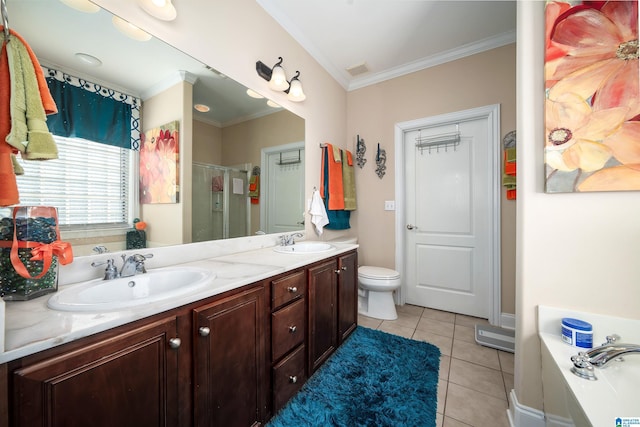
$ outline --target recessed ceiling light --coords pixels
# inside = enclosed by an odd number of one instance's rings
[[[87,13],[97,13],[101,8],[88,0],[60,0],[61,2],[70,7],[79,11]]]
[[[177,15],[176,9],[171,2],[171,0],[138,0],[138,4],[142,7],[143,10],[152,16],[158,19],[166,21],[171,21],[176,19]]]
[[[93,67],[97,67],[101,65],[102,65],[102,61],[96,57],[85,53],[75,53],[75,57],[81,62],[85,64]]]
[[[122,33],[128,37],[135,40],[140,41],[147,41],[151,39],[151,35],[125,20],[117,16],[113,16],[112,21],[113,25]]]
[[[210,107],[206,105],[202,104],[195,104],[194,107],[194,109],[200,112],[205,113],[210,111]]]
[[[263,96],[256,92],[251,89],[247,89],[246,94],[253,98],[260,99],[264,98]]]
[[[272,100],[268,100],[267,102],[267,106],[268,105],[273,108],[281,108],[281,106],[273,101]]]

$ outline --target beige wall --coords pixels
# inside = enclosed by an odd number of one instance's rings
[[[640,265],[638,257],[640,197],[637,192],[608,192],[585,194],[544,194],[543,146],[545,138],[543,112],[544,90],[543,64],[544,40],[544,2],[518,1],[518,56],[517,77],[519,82],[517,95],[518,125],[518,192],[516,306],[517,317],[516,331],[515,387],[519,403],[542,410],[542,387],[540,369],[540,342],[537,335],[537,305],[543,305],[636,319],[640,319]],[[606,334],[614,331],[598,331]]]
[[[221,164],[222,158],[222,132],[221,128],[209,123],[197,120],[193,120],[193,160],[200,163],[215,164]]]
[[[358,208],[352,216],[358,227],[360,263],[395,268],[395,211],[384,211],[384,200],[395,200],[394,159],[394,127],[396,123],[493,104],[501,104],[501,136],[515,129],[516,120],[515,111],[515,83],[516,46],[512,44],[360,89],[348,93],[348,148],[355,151],[356,135],[364,139],[367,146],[367,162],[362,169],[356,167],[356,180]],[[506,200],[506,192],[502,189],[501,215],[502,219],[502,313],[515,313],[515,201]],[[381,180],[375,173],[375,150],[378,143],[387,153],[386,174]]]
[[[143,100],[142,119],[143,132],[152,129],[175,120],[180,120],[180,140],[179,157],[180,187],[179,202],[174,204],[141,204],[140,209],[140,219],[148,221],[147,236],[148,247],[171,245],[191,241],[191,198],[184,195],[191,195],[191,183],[192,123],[191,101],[193,88],[191,84],[183,81],[160,93],[150,98]]]

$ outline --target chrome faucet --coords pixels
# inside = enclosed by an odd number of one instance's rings
[[[123,264],[119,273],[113,259],[109,259],[105,262],[95,263],[97,262],[92,262],[92,267],[96,267],[107,264],[106,265],[104,280],[112,280],[121,277],[129,277],[138,274],[142,274],[146,273],[146,269],[144,263],[145,260],[153,257],[153,254],[142,255],[140,254],[133,254],[128,257],[122,254]]]
[[[574,365],[570,371],[579,376],[591,380],[597,379],[594,373],[594,367],[601,368],[607,368],[612,361],[623,361],[622,355],[635,354],[640,354],[640,344],[616,343],[621,338],[616,334],[606,337],[607,342],[598,347],[592,349],[586,352],[580,352],[576,355],[572,356],[571,359]]]
[[[287,246],[294,245],[295,243],[294,237],[302,238],[305,236],[301,233],[293,233],[289,235],[281,235],[279,239],[280,239],[280,245],[283,246]]]

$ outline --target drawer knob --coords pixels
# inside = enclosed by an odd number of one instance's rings
[[[347,266],[343,266],[342,265],[341,270],[346,271],[347,270]]]
[[[341,272],[341,271],[339,268],[338,270],[334,270],[335,273],[339,275]]]
[[[209,335],[210,333],[210,328],[206,327],[200,327],[198,330],[200,336],[205,337]]]
[[[168,343],[170,347],[170,348],[175,349],[179,348],[181,344],[181,342],[180,338],[173,338],[169,339]]]
[[[297,383],[297,376],[289,376],[289,379],[290,383],[294,383],[293,384]]]
[[[297,329],[297,328],[294,324],[293,326],[289,326],[289,332],[291,333],[295,333]]]
[[[297,287],[288,287],[287,290],[292,293],[294,293],[298,291]]]

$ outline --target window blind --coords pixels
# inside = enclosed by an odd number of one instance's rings
[[[112,226],[122,226],[131,222],[129,217],[130,191],[130,157],[127,149],[112,146],[76,138],[67,138],[54,135],[59,153],[59,159],[44,161],[19,161],[26,173],[17,177],[21,205],[36,205],[53,206],[58,209],[59,225],[64,226],[89,226],[89,228],[106,228]]]

